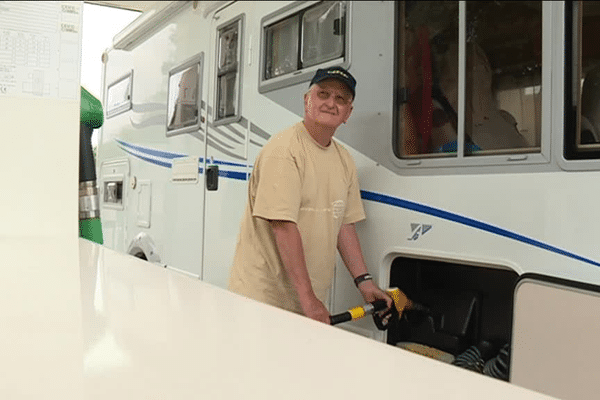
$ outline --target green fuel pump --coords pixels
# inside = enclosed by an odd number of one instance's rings
[[[94,129],[103,125],[103,111],[101,102],[88,92],[85,88],[81,87],[80,128],[80,151],[79,174],[79,236],[99,244],[103,244],[103,238],[101,226],[99,204],[94,157],[91,142],[91,137]]]

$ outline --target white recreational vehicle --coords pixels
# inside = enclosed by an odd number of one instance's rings
[[[564,369],[600,354],[588,346],[600,329],[592,318],[600,281],[600,190],[594,179],[600,179],[600,50],[593,44],[599,32],[600,3],[596,2],[333,1],[261,2],[159,2],[114,38],[114,46],[104,54],[103,97],[106,119],[100,133],[97,163],[104,245],[183,272],[223,288],[226,284],[255,157],[271,135],[303,118],[303,95],[315,70],[336,64],[348,68],[358,80],[354,111],[348,123],[339,129],[336,139],[348,148],[356,161],[367,220],[356,225],[369,269],[381,287],[399,287],[411,298],[431,307],[431,316],[407,315],[395,326],[382,333],[367,319],[343,327],[392,345],[418,343],[455,355],[484,342],[496,351],[504,347],[511,355],[510,381],[553,394],[551,386],[582,385],[548,378],[557,350]],[[338,264],[328,306],[333,314],[362,302],[345,268]],[[555,339],[577,336],[587,345],[558,350]]]

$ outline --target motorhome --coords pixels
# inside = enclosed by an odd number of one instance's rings
[[[367,318],[342,328],[392,345],[423,344],[455,357],[484,342],[511,355],[510,381],[555,395],[550,386],[578,384],[548,379],[531,371],[552,370],[552,352],[559,351],[565,369],[599,353],[588,346],[600,329],[592,319],[600,281],[600,189],[593,182],[600,177],[600,51],[594,43],[599,32],[600,2],[331,1],[159,2],[122,31],[102,57],[105,122],[100,131],[97,164],[104,246],[180,271],[225,289],[247,194],[247,183],[257,154],[272,135],[303,118],[303,95],[316,69],[336,65],[347,68],[358,80],[353,114],[335,138],[350,151],[356,163],[367,220],[356,224],[366,262],[379,287],[398,287],[412,299],[430,307],[431,316],[406,314],[392,330],[380,331]],[[361,297],[339,260],[327,305],[333,314],[361,303]],[[582,345],[559,350],[554,339],[579,336]]]

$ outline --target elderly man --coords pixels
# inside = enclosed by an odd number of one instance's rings
[[[304,97],[305,119],[273,136],[263,148],[257,158],[249,185],[247,206],[242,222],[229,282],[229,289],[242,295],[295,312],[325,323],[329,323],[329,313],[323,303],[327,297],[334,273],[336,247],[364,299],[368,302],[383,298],[390,307],[392,302],[388,295],[374,284],[365,265],[354,223],[365,218],[361,201],[355,165],[348,151],[332,138],[337,128],[348,120],[353,109],[356,81],[348,71],[338,67],[317,70]]]

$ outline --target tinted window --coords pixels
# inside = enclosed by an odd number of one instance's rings
[[[199,64],[195,64],[187,68],[171,75],[169,79],[168,120],[167,131],[170,131],[194,125],[198,123],[199,111],[198,107],[199,85]]]
[[[131,73],[117,81],[109,86],[107,90],[107,103],[106,107],[107,113],[107,118],[121,113],[130,109],[131,108],[132,78],[133,74]]]
[[[215,121],[219,121],[227,118],[233,118],[239,116],[239,97],[240,75],[240,63],[241,19],[240,18],[218,30],[218,51],[216,107]]]

